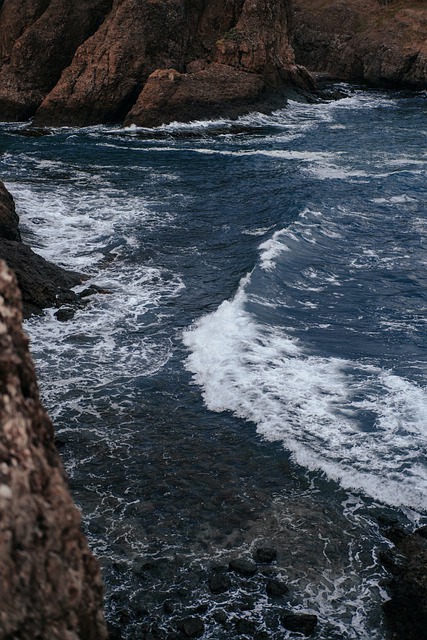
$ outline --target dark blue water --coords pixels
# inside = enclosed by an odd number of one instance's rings
[[[107,617],[124,638],[139,638],[146,628],[159,628],[165,638],[181,616],[197,613],[206,621],[205,639],[237,638],[234,621],[245,616],[272,639],[294,637],[279,624],[282,609],[306,610],[320,616],[315,639],[386,638],[380,603],[387,597],[377,551],[388,546],[378,524],[378,516],[394,517],[404,525],[421,523],[426,514],[426,364],[427,252],[425,97],[353,91],[337,104],[293,105],[270,116],[252,115],[239,120],[173,125],[156,130],[99,128],[47,130],[30,136],[27,126],[5,125],[1,127],[1,175],[16,200],[25,239],[46,258],[83,273],[110,293],[97,295],[66,324],[57,321],[52,310],[27,322],[45,403],[54,421],[73,492],[83,513],[85,530],[105,572]],[[238,555],[251,556],[257,545],[267,542],[277,547],[278,559],[272,570],[290,584],[290,596],[281,602],[265,595],[267,572],[260,570],[253,580],[233,576],[233,588],[221,597],[210,594],[206,581],[212,566]],[[226,625],[217,620],[217,611],[226,611]],[[172,601],[174,612],[164,612],[165,600]]]

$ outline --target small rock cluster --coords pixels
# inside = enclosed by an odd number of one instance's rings
[[[217,625],[217,634],[231,639],[240,637],[251,638],[255,640],[269,640],[272,634],[276,634],[286,630],[300,634],[304,637],[310,637],[318,627],[318,617],[310,613],[293,609],[289,603],[291,589],[280,573],[277,566],[277,550],[272,546],[258,546],[252,556],[240,555],[231,558],[228,563],[212,565],[208,570],[202,602],[192,607],[182,607],[180,600],[182,596],[188,597],[188,590],[176,590],[176,600],[169,598],[163,602],[163,618],[161,623],[149,622],[142,624],[140,640],[183,640],[203,637],[206,633],[212,634],[212,625]],[[110,631],[110,640],[121,640],[121,635],[119,626],[111,626]]]

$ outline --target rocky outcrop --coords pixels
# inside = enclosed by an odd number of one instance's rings
[[[28,340],[22,330],[21,298],[15,278],[4,262],[0,260],[0,509],[1,525],[0,548],[0,638],[27,640],[102,640],[107,637],[102,608],[102,585],[98,566],[87,545],[80,527],[81,517],[68,491],[63,469],[54,445],[53,427],[40,402],[34,368],[28,350]]]
[[[0,12],[0,111],[2,120],[25,120],[33,114],[45,96],[56,84],[63,69],[69,65],[77,47],[89,37],[98,27],[100,22],[111,7],[112,0],[74,0],[70,2],[62,0],[27,0],[23,3],[12,0],[3,0]]]
[[[265,86],[261,77],[256,74],[249,74],[226,65],[213,63],[198,72],[181,74],[174,69],[158,70],[151,74],[135,105],[126,117],[125,124],[136,123],[145,127],[157,126],[165,122],[178,121],[184,122],[198,119],[206,116],[215,117],[225,115],[232,117],[249,109],[259,102],[265,92]]]
[[[377,87],[422,89],[427,87],[427,8],[424,2],[404,0],[294,0],[294,47],[297,61],[313,71],[326,73],[340,80],[367,83]]]
[[[398,528],[394,528],[388,531],[387,535],[395,545],[395,548],[384,553],[382,557],[383,564],[394,575],[389,584],[391,599],[385,603],[384,607],[386,615],[397,640],[419,640],[425,636],[427,627],[427,528],[426,526],[410,534],[405,532]]]
[[[72,287],[82,282],[82,275],[68,271],[49,262],[32,251],[30,247],[22,242],[19,229],[19,218],[16,212],[13,199],[0,180],[0,256],[16,274],[22,294],[24,309],[24,315],[27,317],[33,313],[40,313],[43,308],[55,305],[59,297]]]
[[[144,113],[143,122],[152,101],[160,115],[161,84],[155,91],[153,71],[179,73],[179,94],[166,90],[166,96],[174,95],[173,104],[181,103],[181,114],[192,99],[191,90],[195,89],[196,111],[207,117],[216,112],[222,99],[225,111],[230,105],[230,113],[246,112],[262,92],[269,93],[286,86],[295,86],[299,89],[311,89],[309,76],[295,64],[290,38],[290,0],[81,0],[71,3],[67,0],[28,0],[24,3],[4,0],[0,14],[0,120],[15,120],[33,117],[37,125],[77,125],[129,121],[141,123],[137,114]],[[198,87],[210,85],[215,95],[211,100],[201,99]],[[165,96],[164,115],[156,119],[166,121],[173,107]],[[236,98],[228,99],[233,79],[236,83]],[[194,70],[194,61],[202,61],[203,69]],[[227,87],[221,95],[220,84],[226,78]],[[149,77],[151,86],[144,90]],[[193,72],[197,74],[194,78],[187,77]],[[178,97],[185,94],[182,103]]]

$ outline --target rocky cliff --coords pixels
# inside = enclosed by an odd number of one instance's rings
[[[41,406],[34,369],[28,350],[28,341],[22,330],[21,298],[15,278],[4,262],[0,260],[0,517],[1,525],[0,548],[0,640],[104,640],[107,636],[102,607],[102,587],[99,569],[80,530],[80,515],[69,494],[62,466],[55,448],[52,424]]]
[[[60,306],[61,298],[67,295],[76,296],[69,289],[82,281],[82,275],[67,271],[47,261],[42,257],[33,252],[29,246],[22,242],[19,227],[19,218],[16,212],[13,198],[0,180],[0,259],[5,260],[8,265],[15,272],[22,294],[25,317],[34,313],[38,313],[45,307]]]
[[[365,82],[377,87],[423,89],[427,87],[427,7],[424,0],[294,0],[295,13],[294,20],[294,47],[297,61],[312,71],[325,72],[338,79],[354,82]]]
[[[114,122],[157,124],[171,120],[174,109],[179,109],[179,119],[188,120],[197,115],[209,116],[220,112],[235,115],[257,105],[268,104],[274,93],[287,87],[296,87],[299,91],[312,88],[309,75],[296,65],[290,41],[290,0],[74,0],[28,0],[18,3],[14,0],[4,0],[0,5],[0,120],[24,120],[34,116],[35,123],[46,125],[78,125]]]

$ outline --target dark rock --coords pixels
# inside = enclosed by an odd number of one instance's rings
[[[60,290],[56,297],[56,306],[59,307],[63,305],[70,304],[78,305],[79,301],[79,297],[74,291],[70,290]]]
[[[288,585],[284,582],[278,579],[268,580],[266,587],[267,595],[274,597],[278,597],[286,595],[289,591]]]
[[[224,610],[219,610],[214,613],[214,620],[220,624],[223,625],[227,623],[228,617]]]
[[[415,531],[415,534],[422,536],[422,537],[427,539],[427,525],[424,526],[420,528]]]
[[[282,617],[281,620],[283,626],[288,630],[298,632],[304,634],[302,635],[308,636],[312,634],[317,626],[318,620],[316,615],[301,613],[286,612]]]
[[[18,638],[22,640],[33,640],[37,638],[84,638],[88,640],[106,640],[107,632],[102,609],[103,603],[102,584],[99,568],[88,547],[81,530],[81,516],[70,495],[62,464],[54,445],[54,429],[41,404],[34,368],[28,349],[28,340],[22,330],[21,298],[14,275],[0,260],[0,416],[0,507],[2,534],[0,538],[0,593],[1,611],[0,632],[1,638]]]
[[[67,321],[73,318],[75,314],[75,309],[68,307],[63,307],[58,310],[54,314],[58,321],[63,322]]]
[[[0,181],[0,238],[20,242],[21,238],[19,228],[19,218],[16,212],[14,200],[5,187],[3,182]]]
[[[230,561],[229,566],[230,570],[238,573],[244,576],[248,576],[249,577],[255,575],[257,568],[256,564],[250,559],[244,558],[237,558]]]
[[[229,590],[231,586],[231,581],[228,575],[220,571],[214,571],[209,578],[209,588],[213,594],[220,594],[225,592]]]
[[[85,298],[96,294],[103,293],[108,293],[108,291],[102,288],[95,285],[91,285],[85,289],[78,294],[77,294],[79,298]]]
[[[208,611],[209,607],[210,606],[206,603],[204,603],[199,605],[193,610],[197,613],[205,613]]]
[[[253,635],[256,630],[256,624],[251,620],[244,618],[242,618],[235,621],[236,630],[238,634]]]
[[[404,569],[405,564],[405,560],[404,556],[393,549],[389,549],[380,551],[379,558],[383,566],[394,575],[400,574]]]
[[[110,624],[108,624],[108,640],[122,640],[123,636],[120,630],[117,626]]]
[[[277,556],[277,552],[275,548],[266,546],[267,547],[261,547],[256,550],[255,554],[255,558],[257,562],[263,563],[267,564],[273,562]]]
[[[21,291],[24,309],[24,316],[27,317],[33,313],[40,313],[43,308],[56,305],[57,295],[76,297],[70,288],[82,282],[83,278],[80,274],[70,272],[50,263],[40,256],[36,254],[25,244],[20,241],[20,235],[18,225],[18,220],[13,199],[2,183],[0,181],[0,256],[16,274]]]
[[[394,574],[388,586],[391,597],[389,601],[384,604],[384,610],[389,624],[398,638],[409,640],[418,640],[426,635],[427,623],[427,539],[417,532],[410,534],[393,528],[392,535],[396,545],[396,555],[399,559],[398,571],[395,570],[396,563],[389,568]]]
[[[178,623],[178,628],[186,637],[191,638],[197,638],[203,635],[205,629],[204,624],[202,619],[197,617],[190,617],[182,620]]]
[[[47,261],[35,253],[26,245],[22,243],[0,239],[0,256],[16,274],[21,291],[24,308],[24,313],[26,317],[32,313],[39,313],[43,308],[55,305],[57,294],[65,288],[70,288],[82,282],[82,275],[67,271]]]
[[[171,614],[174,612],[175,608],[175,607],[174,603],[170,600],[166,600],[163,604],[163,608],[166,614]]]

